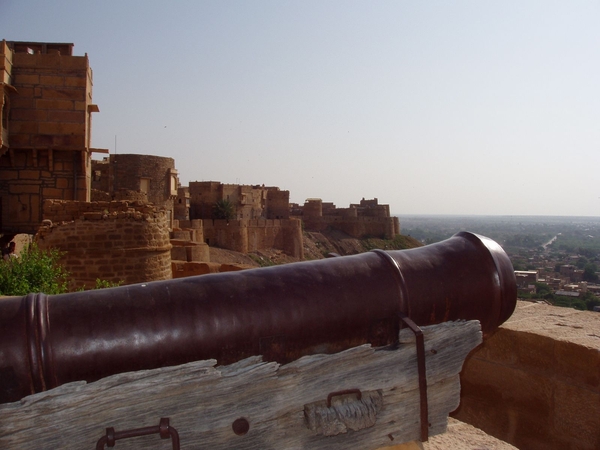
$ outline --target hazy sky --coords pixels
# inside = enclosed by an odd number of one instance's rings
[[[137,153],[174,157],[183,184],[194,181],[273,185],[289,191],[291,201],[301,203],[308,197],[318,197],[342,207],[375,196],[398,214],[600,215],[600,1],[328,1],[302,1],[0,0],[0,39],[75,43],[75,55],[88,54],[94,73],[94,101],[101,109],[93,118],[93,147],[109,149],[118,153]]]

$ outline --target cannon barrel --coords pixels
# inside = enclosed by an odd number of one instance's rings
[[[385,252],[378,250],[361,254],[243,271],[207,275],[51,296],[36,294],[0,299],[0,403],[15,401],[27,395],[78,380],[93,381],[112,374],[176,365],[201,359],[216,359],[218,364],[228,364],[253,355],[285,363],[307,354],[332,353],[366,343],[378,346],[396,342],[399,328],[399,314],[405,314],[420,326],[452,320],[480,320],[484,333],[489,333],[510,317],[516,305],[516,283],[512,264],[503,249],[491,239],[466,232],[460,232],[447,240],[415,249]]]

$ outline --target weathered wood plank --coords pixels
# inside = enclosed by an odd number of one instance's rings
[[[221,449],[290,449],[375,448],[420,439],[418,378],[414,337],[409,330],[402,330],[398,349],[375,349],[366,344],[337,354],[307,356],[284,366],[253,357],[228,366],[215,367],[215,360],[194,362],[180,366],[115,375],[93,383],[76,382],[42,393],[30,396],[19,402],[0,406],[0,448],[27,450],[52,449],[93,449],[107,427],[114,427],[117,431],[157,425],[161,417],[169,417],[171,425],[179,431],[182,449],[202,448]],[[428,385],[430,435],[445,432],[448,413],[458,407],[460,386],[458,375],[467,354],[482,341],[478,321],[450,322],[424,328]],[[374,425],[355,431],[348,429],[334,436],[326,436],[308,428],[305,419],[305,405],[320,404],[321,411],[329,393],[347,389],[360,389],[368,400],[373,393],[381,393],[381,406],[377,409]],[[170,449],[170,441],[162,440],[157,435],[118,441],[115,447],[121,450],[138,448],[151,449]],[[358,415],[354,423],[361,423],[364,407],[349,395],[333,399],[331,408],[343,415]],[[232,423],[241,416],[249,421],[250,428],[247,434],[239,436],[232,432]]]

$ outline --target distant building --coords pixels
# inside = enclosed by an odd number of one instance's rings
[[[531,285],[534,285],[534,283],[538,282],[539,273],[536,269],[536,271],[515,271],[515,275],[517,282],[517,286],[520,288],[525,288]]]
[[[555,295],[573,297],[579,297],[580,295],[580,293],[575,291],[561,290],[557,290],[556,292],[555,290]]]
[[[190,219],[215,219],[215,204],[220,201],[227,201],[232,205],[235,220],[274,219],[289,219],[289,191],[281,190],[277,187],[272,187],[231,184],[226,184],[211,181],[201,182],[189,182]]]
[[[566,277],[571,278],[574,273],[575,269],[575,266],[568,264],[570,265],[561,265],[560,269],[560,273],[561,275]]]

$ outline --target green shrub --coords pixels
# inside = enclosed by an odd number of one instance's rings
[[[55,249],[40,250],[34,242],[26,248],[19,256],[5,260],[0,260],[0,295],[15,296],[22,296],[31,293],[43,292],[50,295],[68,292],[68,274],[59,263],[62,253]]]
[[[108,288],[117,287],[123,284],[123,281],[114,282],[106,280],[96,279],[95,287],[91,289],[101,289]]]

